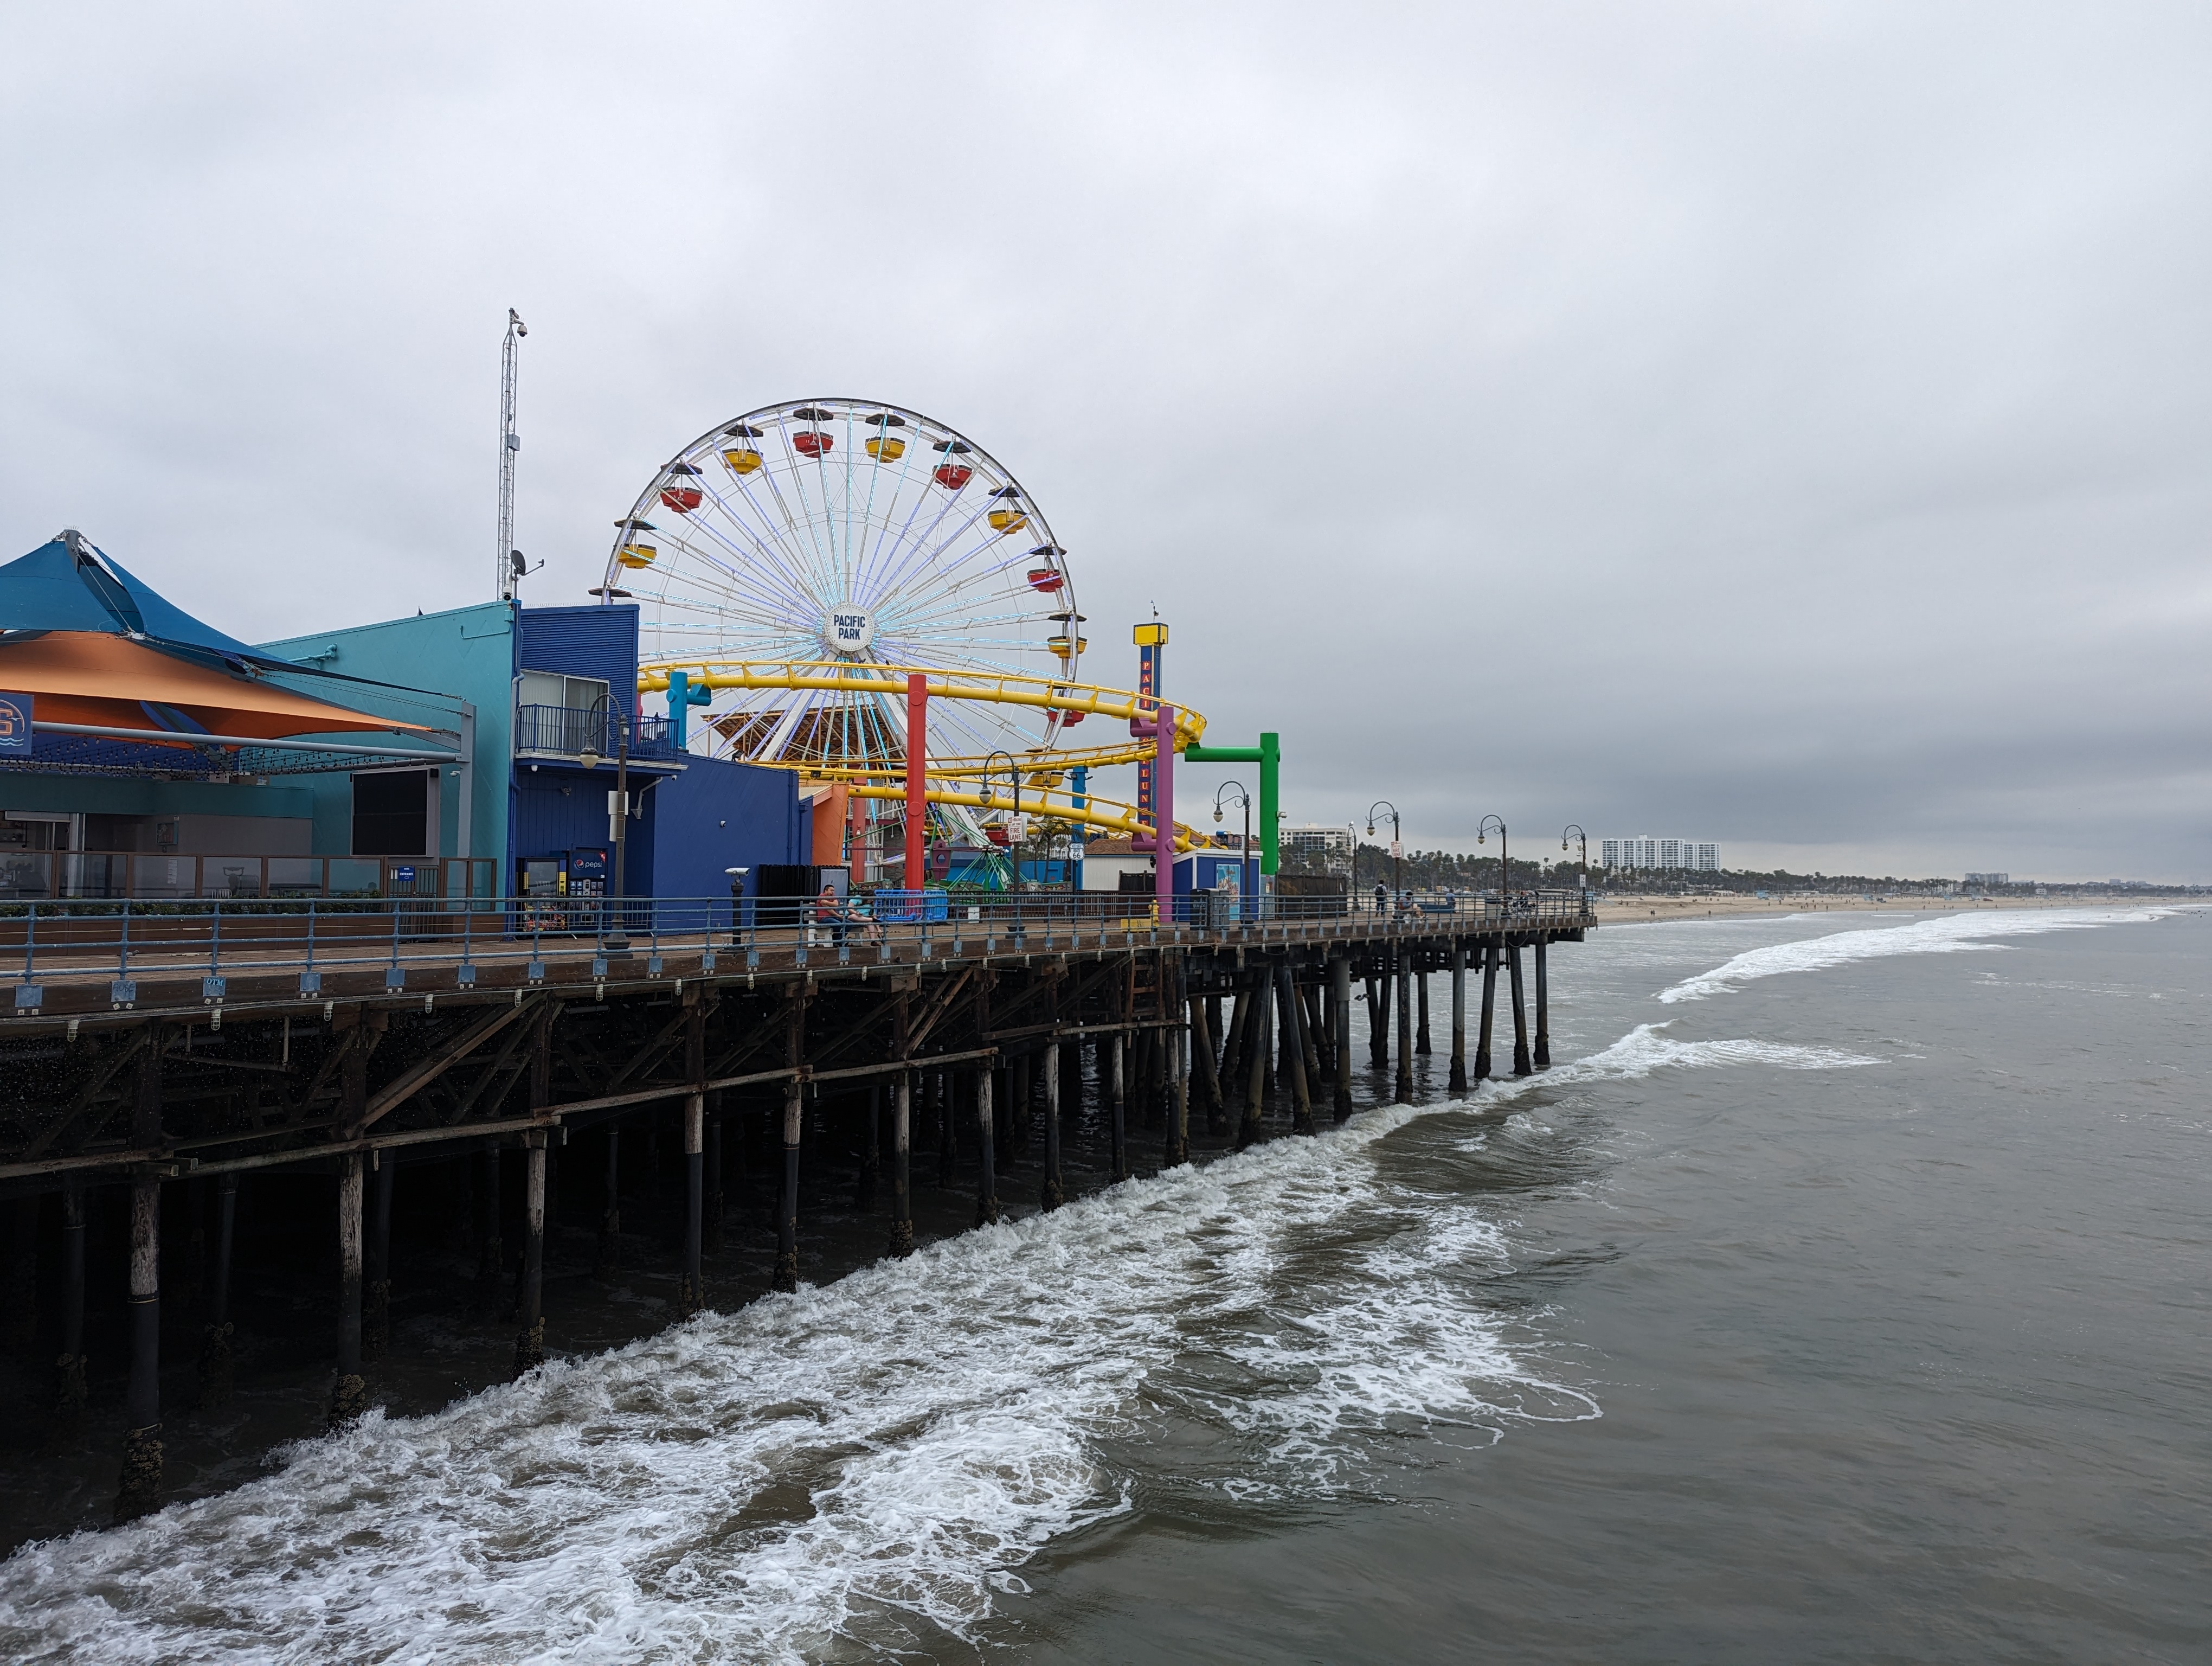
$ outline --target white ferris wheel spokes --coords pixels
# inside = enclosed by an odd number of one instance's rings
[[[1019,674],[1073,683],[1084,642],[1066,561],[1042,513],[1012,474],[971,441],[920,413],[873,401],[822,398],[763,407],[701,435],[663,467],[617,526],[605,585],[640,602],[641,657],[672,664],[744,661],[848,665],[875,684],[866,690],[721,690],[690,728],[693,750],[761,762],[888,769],[905,759],[905,708],[865,666],[907,666],[988,676]],[[935,757],[1051,748],[1075,715],[1029,707],[960,701],[932,707],[928,751]]]

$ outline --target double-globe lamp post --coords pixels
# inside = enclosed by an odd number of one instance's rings
[[[1392,850],[1393,863],[1391,896],[1392,906],[1395,907],[1401,893],[1402,841],[1399,812],[1395,805],[1386,800],[1379,800],[1370,806],[1367,814],[1366,833],[1371,837],[1375,833],[1377,812],[1387,812],[1393,829]]]
[[[1240,921],[1249,917],[1245,898],[1252,895],[1256,886],[1251,873],[1250,820],[1252,803],[1250,793],[1241,781],[1232,780],[1223,784],[1218,791],[1213,808],[1213,819],[1218,824],[1224,820],[1224,806],[1231,788],[1234,787],[1243,811],[1243,835],[1240,848],[1238,917]]]
[[[1568,849],[1571,838],[1579,842],[1578,882],[1580,887],[1586,890],[1588,886],[1587,836],[1578,824],[1570,824],[1563,830],[1561,847],[1563,853]]]
[[[981,795],[987,805],[992,801],[993,793],[989,780],[991,760],[1005,758],[1012,791],[1011,818],[1008,829],[1012,872],[1011,890],[1018,900],[1021,889],[1021,848],[1018,835],[1020,825],[1020,779],[1018,767],[1009,753],[1000,750],[987,753],[985,760],[985,778]]]

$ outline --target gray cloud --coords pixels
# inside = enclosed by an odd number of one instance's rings
[[[6,24],[0,183],[13,258],[0,277],[0,496],[16,550],[73,523],[185,603],[249,636],[480,599],[490,586],[498,337],[508,304],[526,317],[519,542],[550,562],[532,598],[578,600],[605,561],[609,522],[683,441],[747,407],[811,392],[872,394],[930,411],[973,434],[1022,475],[1075,557],[1100,680],[1127,679],[1127,624],[1156,601],[1175,628],[1170,678],[1226,741],[1282,730],[1294,818],[1342,822],[1392,797],[1416,842],[1462,844],[1486,811],[1526,828],[1712,836],[1738,860],[2212,879],[2202,719],[2207,579],[2212,21],[2194,7],[973,8],[927,13],[422,8],[356,21],[301,9],[16,12]]]

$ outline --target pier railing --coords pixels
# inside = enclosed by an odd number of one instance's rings
[[[924,893],[924,908],[902,912],[899,892],[837,902],[798,897],[605,898],[589,897],[188,899],[170,903],[89,899],[0,904],[0,953],[13,959],[14,992],[0,1013],[37,1016],[59,986],[75,986],[77,1004],[116,1011],[137,1006],[142,978],[161,983],[175,1005],[174,985],[198,983],[198,1004],[222,1004],[234,980],[282,980],[282,989],[258,988],[257,999],[335,995],[342,979],[348,996],[513,984],[669,976],[668,958],[682,956],[685,971],[926,962],[990,955],[1225,941],[1401,937],[1578,929],[1595,920],[1588,892],[1401,896],[1379,909],[1337,897],[1247,899],[1244,910],[1220,906],[1217,893],[1180,894],[1164,918],[1146,893]]]

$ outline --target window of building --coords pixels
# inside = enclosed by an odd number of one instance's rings
[[[431,795],[437,771],[413,769],[357,774],[353,776],[352,854],[358,855],[416,856],[428,854]]]
[[[525,670],[519,675],[517,704],[521,707],[538,706],[588,712],[607,701],[610,685],[605,680],[567,676],[562,674]]]

